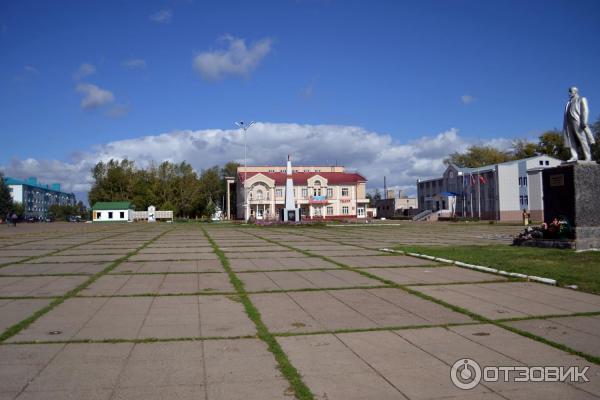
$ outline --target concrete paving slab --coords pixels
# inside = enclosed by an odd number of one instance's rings
[[[369,256],[376,256],[385,255],[384,253],[374,250],[366,250],[358,248],[355,248],[351,250],[311,250],[310,253],[328,257],[338,257],[342,256],[349,257],[362,256],[360,257]]]
[[[191,253],[153,254],[137,254],[133,256],[128,259],[130,261],[167,261],[174,260],[172,261],[181,260],[217,260],[217,256],[213,253],[202,253],[194,252],[196,253]]]
[[[18,264],[1,268],[0,269],[0,275],[32,275],[55,274],[85,274],[92,275],[101,271],[107,267],[110,263],[69,263],[65,264],[55,263],[40,263],[38,264]]]
[[[64,345],[34,345],[25,346],[17,345],[6,345],[0,346],[0,397],[5,396],[12,399],[17,394],[43,369],[58,352],[62,349]]]
[[[123,262],[112,271],[112,273],[190,273],[219,272],[225,272],[220,261],[216,259],[214,260],[198,260],[176,261],[149,261]]]
[[[203,337],[234,337],[255,334],[255,327],[245,314],[242,304],[226,296],[205,296],[128,297],[116,298],[71,298],[43,316],[17,335],[8,340],[12,342],[41,340],[48,341],[56,340],[61,341],[76,339],[126,339]],[[50,334],[54,331],[60,331],[60,334]]]
[[[466,269],[453,266],[444,267],[440,266],[431,268],[425,267],[382,268],[369,268],[366,272],[394,282],[401,285],[422,284],[435,284],[448,283],[471,282],[494,281],[503,281],[507,280],[501,276]]]
[[[462,285],[417,286],[413,288],[426,294],[492,319],[564,314],[600,311],[600,296],[579,292],[572,290],[531,282],[506,282],[502,283],[468,284]]]
[[[239,273],[238,276],[245,284],[246,291],[259,291],[290,290],[324,288],[336,288],[381,285],[381,282],[371,279],[352,271],[337,269],[339,270],[313,271],[285,271],[246,273]]]
[[[234,251],[232,252],[225,252],[226,256],[231,259],[258,259],[281,258],[306,258],[307,256],[299,252],[293,251],[263,251],[259,252],[255,251],[247,252],[242,252]]]
[[[147,247],[141,250],[140,250],[139,254],[176,254],[199,253],[213,253],[213,248],[208,245],[207,246],[201,247],[196,246],[192,247],[176,247],[178,246],[170,247]]]
[[[334,269],[341,268],[333,263],[315,257],[307,257],[303,258],[275,258],[253,259],[230,259],[230,267],[236,272],[251,271],[285,270],[294,269]]]
[[[107,275],[100,278],[89,287],[80,292],[80,296],[119,296],[149,294],[157,294],[161,295],[170,294],[187,294],[205,292],[234,292],[233,287],[229,281],[228,275],[224,273],[212,273],[208,274],[164,274],[142,275]]]
[[[545,338],[551,341],[565,345],[573,349],[593,356],[600,357],[600,316],[580,316],[578,317],[568,317],[545,319],[536,319],[510,322],[506,324],[515,327],[519,329]]]
[[[116,254],[98,254],[96,255],[88,255],[66,256],[58,255],[41,257],[26,262],[28,263],[71,263],[104,262],[111,262],[123,256]]]
[[[19,299],[17,300],[0,300],[0,333],[12,326],[27,318],[36,312],[49,304],[52,300],[44,299]]]
[[[61,296],[86,281],[90,277],[82,276],[33,276],[29,277],[0,277],[0,297],[46,297]]]
[[[470,322],[470,318],[409,294],[399,289],[351,289],[331,291],[260,294],[251,295],[250,298],[259,310],[267,327],[273,332],[281,333],[290,332],[312,332],[329,330],[358,329],[440,324]]]
[[[407,256],[385,256],[363,256],[341,257],[329,257],[333,260],[351,267],[361,268],[376,267],[405,267],[412,266],[433,265],[437,264],[431,261]]]

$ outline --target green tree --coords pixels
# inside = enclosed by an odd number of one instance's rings
[[[512,160],[514,155],[511,152],[503,151],[490,146],[478,146],[474,145],[469,147],[465,153],[461,153],[457,152],[451,153],[445,161],[446,164],[453,164],[462,167],[474,168],[486,165],[500,163]]]
[[[0,173],[0,218],[4,218],[13,208],[13,204],[12,197],[10,193],[10,189],[5,181],[2,173]]]
[[[557,130],[551,130],[545,132],[539,136],[538,149],[539,154],[545,154],[562,160],[566,160],[570,158],[570,154],[569,150],[565,148],[564,144],[563,133]]]
[[[525,139],[517,139],[513,142],[512,155],[513,159],[519,159],[533,157],[539,154],[538,151],[538,144],[529,141]]]

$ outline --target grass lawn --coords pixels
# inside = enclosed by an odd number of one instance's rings
[[[548,249],[510,246],[506,245],[500,245],[472,246],[399,246],[397,249],[450,259],[529,275],[535,275],[555,279],[559,285],[577,285],[580,290],[600,294],[600,252],[591,252],[577,253],[572,250]]]

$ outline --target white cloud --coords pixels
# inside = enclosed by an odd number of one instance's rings
[[[106,114],[108,116],[112,118],[119,118],[123,117],[129,113],[130,109],[129,105],[117,104],[109,109]]]
[[[40,73],[38,69],[32,66],[28,65],[24,67],[24,68],[26,72],[32,75],[39,75]]]
[[[238,38],[228,35],[224,35],[219,41],[227,44],[227,48],[211,51],[202,52],[194,57],[193,62],[194,69],[206,80],[218,80],[230,75],[247,77],[258,66],[261,61],[271,50],[272,40],[269,38],[264,38],[254,43],[250,47],[246,46],[245,39]]]
[[[169,9],[164,9],[150,15],[149,18],[152,21],[160,23],[167,24],[171,22],[173,16],[173,12]]]
[[[131,59],[124,61],[121,66],[131,69],[135,69],[146,68],[146,61],[142,59]]]
[[[451,129],[434,136],[424,136],[406,143],[400,143],[388,135],[374,132],[355,126],[258,123],[248,130],[248,165],[262,164],[281,165],[285,162],[287,154],[291,154],[294,164],[337,164],[362,173],[369,181],[368,188],[382,188],[384,174],[389,187],[403,188],[413,194],[416,179],[439,176],[445,168],[443,161],[448,154],[455,151],[463,151],[471,144],[487,144],[500,142],[485,142],[461,137],[457,129]],[[45,181],[60,181],[67,190],[82,191],[89,189],[91,182],[90,170],[96,162],[127,158],[135,161],[140,168],[167,160],[176,162],[187,161],[197,170],[232,161],[243,162],[244,153],[243,136],[239,130],[206,129],[197,131],[185,130],[112,142],[100,145],[91,150],[79,153],[66,162],[54,160],[13,160],[9,165],[0,167],[7,175],[18,177],[36,176]]]
[[[81,83],[76,86],[76,91],[84,95],[80,104],[83,109],[88,110],[94,109],[105,105],[110,103],[114,101],[114,97],[113,93],[107,90],[100,88],[95,85],[87,83]]]
[[[465,94],[466,95],[462,95],[460,99],[463,104],[470,104],[477,100],[476,99],[475,97],[471,95]]]
[[[96,70],[95,66],[89,63],[83,63],[73,75],[73,79],[75,80],[79,80],[90,75],[95,74]]]

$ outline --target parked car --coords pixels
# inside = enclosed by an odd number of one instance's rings
[[[67,221],[70,222],[82,222],[82,220],[81,216],[77,215],[71,215],[67,217]]]

